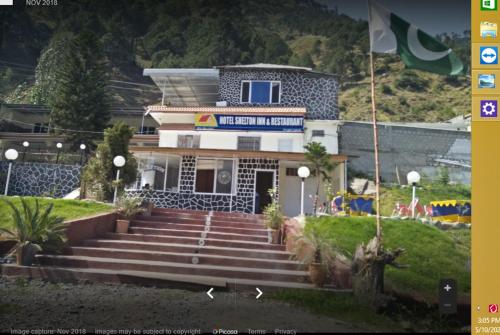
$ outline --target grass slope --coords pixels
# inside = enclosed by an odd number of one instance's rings
[[[469,295],[471,286],[468,265],[470,257],[470,243],[465,242],[470,239],[470,230],[463,230],[459,234],[447,232],[415,221],[383,220],[383,239],[385,248],[392,249],[401,247],[406,250],[405,254],[397,261],[410,267],[403,269],[387,268],[385,279],[387,288],[404,295],[410,295],[427,302],[436,302],[439,279],[448,278],[453,278],[457,280],[460,295]],[[348,254],[352,255],[357,245],[362,242],[366,243],[376,234],[375,218],[347,218],[323,217],[309,219],[309,224],[317,224],[323,235],[335,241],[339,248]]]
[[[35,199],[39,199],[40,204],[44,207],[51,203],[55,205],[52,214],[64,217],[67,220],[89,216],[100,213],[108,212],[112,210],[111,205],[90,201],[70,200],[45,198],[25,197],[30,203],[34,203]],[[1,199],[5,199],[5,197],[0,197],[0,226],[7,227],[11,224],[11,211],[9,206]],[[17,205],[20,205],[20,197],[7,197],[7,199]]]

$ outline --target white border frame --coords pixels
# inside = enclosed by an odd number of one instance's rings
[[[271,100],[266,104],[273,105],[277,105],[281,103],[282,87],[282,81],[272,80],[242,80],[240,86],[240,103],[243,104],[250,104],[254,105],[257,104],[261,104],[259,103],[254,103],[251,101],[252,91],[252,83],[255,82],[269,82],[270,84],[269,99]],[[243,102],[242,99],[243,87],[243,83],[249,83],[249,101],[247,102]],[[272,102],[272,93],[273,83],[278,83],[279,85],[279,89],[278,102]]]
[[[275,189],[276,187],[276,174],[277,176],[276,170],[272,169],[260,169],[258,168],[254,170],[254,179],[253,198],[253,214],[255,214],[255,209],[256,211],[255,204],[255,197],[257,182],[257,172],[272,172],[273,174],[273,183],[272,188]]]

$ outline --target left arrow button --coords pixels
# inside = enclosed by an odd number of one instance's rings
[[[214,289],[215,288],[211,288],[206,292],[210,299],[213,299],[214,298],[212,294],[211,294]]]

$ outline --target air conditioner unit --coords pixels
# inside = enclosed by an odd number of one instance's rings
[[[217,101],[216,103],[216,107],[227,107],[228,103],[227,105],[227,101]]]

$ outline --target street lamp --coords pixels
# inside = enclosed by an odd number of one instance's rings
[[[58,142],[56,145],[57,149],[58,149],[57,153],[56,164],[58,164],[60,152],[63,145],[61,144],[63,143]]]
[[[12,162],[18,158],[18,154],[17,150],[13,149],[8,149],[5,153],[5,157],[9,162],[8,170],[5,188],[4,194],[6,197],[8,193],[8,189],[10,178],[12,166]]]
[[[27,151],[30,144],[28,141],[24,141],[22,144],[24,148],[22,159],[23,163],[25,160],[25,155]]]
[[[81,167],[83,164],[83,157],[86,147],[86,145],[82,143],[83,144],[80,144],[81,153],[80,162]]]
[[[114,191],[113,204],[117,203],[116,202],[117,195],[118,181],[119,183],[120,168],[124,166],[126,162],[125,158],[123,156],[117,155],[119,156],[115,156],[113,160],[113,164],[118,168],[117,170],[116,183]]]
[[[412,171],[407,174],[407,180],[409,185],[412,185],[412,218],[416,217],[415,216],[415,210],[416,202],[415,204],[416,198],[416,184],[420,182],[421,177],[419,173],[415,171]]]
[[[305,179],[309,177],[310,173],[309,167],[303,166],[298,169],[298,175],[301,179],[301,216],[304,216],[304,187]]]

